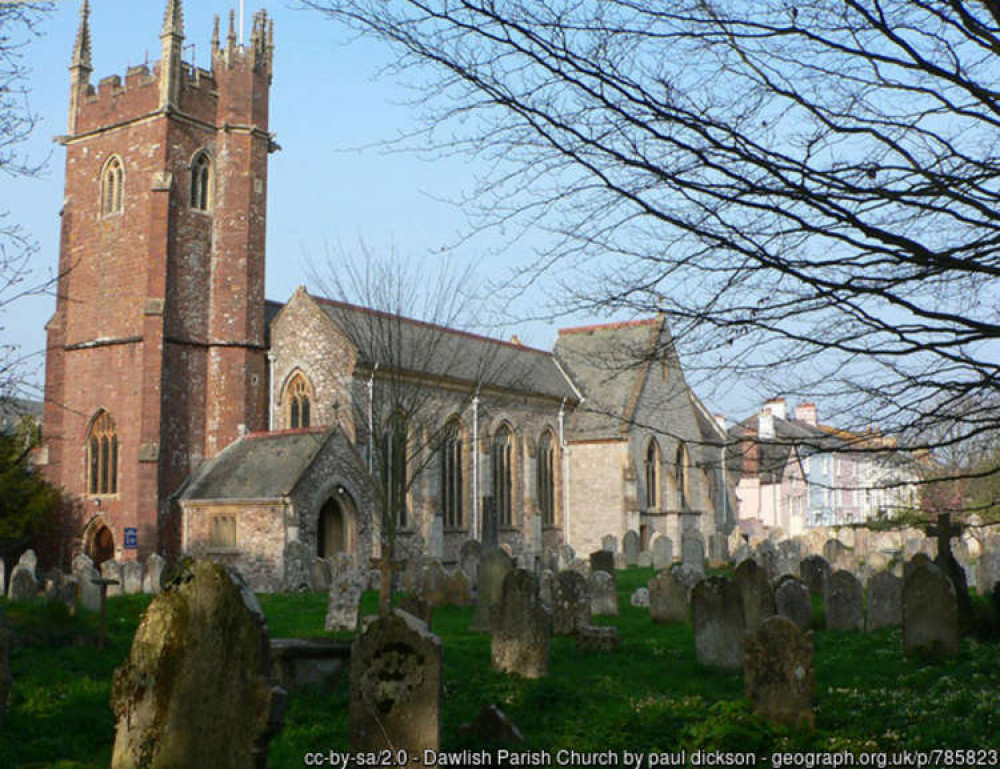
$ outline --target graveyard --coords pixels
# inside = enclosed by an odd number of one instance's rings
[[[427,606],[427,585],[392,596],[414,614],[431,613],[430,637],[440,639],[440,708],[419,707],[423,734],[438,728],[441,740],[434,748],[449,756],[485,749],[552,757],[562,750],[564,765],[586,765],[600,755],[659,754],[664,761],[683,752],[689,766],[697,751],[764,757],[780,752],[892,752],[939,749],[1000,749],[1000,647],[995,639],[966,635],[947,653],[904,653],[904,631],[896,621],[858,621],[859,604],[845,610],[832,597],[857,590],[846,572],[829,582],[838,589],[798,596],[798,617],[763,619],[788,602],[783,590],[769,591],[766,572],[752,561],[713,569],[690,590],[691,608],[656,608],[671,595],[685,601],[680,566],[658,572],[651,566],[622,567],[593,583],[581,576],[582,564],[541,581],[528,571],[513,569],[497,602],[514,593],[514,602],[493,613],[493,632],[475,631],[477,606],[457,605],[444,594]],[[111,705],[117,670],[128,658],[152,596],[139,593],[108,597],[105,647],[98,649],[99,613],[58,600],[2,601],[13,685],[0,728],[0,767],[105,767],[110,766],[117,725]],[[303,684],[287,681],[282,728],[268,738],[268,767],[299,767],[307,754],[358,749],[349,713],[377,656],[355,669],[350,645],[358,631],[327,629],[331,602],[322,591],[258,595],[270,638],[333,644],[343,664],[321,680]],[[751,666],[767,675],[791,646],[811,671],[798,691],[779,695],[779,710],[765,716],[746,686]],[[734,635],[712,645],[699,629],[713,604],[733,610],[737,627],[758,625],[768,632],[746,637],[746,670],[730,659]],[[185,697],[192,702],[191,718],[203,723],[211,707],[235,708],[216,701],[218,686],[196,679]],[[370,589],[358,594],[356,621],[378,614],[385,593]],[[973,593],[973,608],[986,617],[993,608]],[[869,580],[868,612],[890,599],[875,597]],[[498,631],[497,616],[510,615],[509,629]],[[128,676],[147,680],[132,660]],[[503,717],[481,715],[492,704]],[[791,577],[777,581],[786,589]]]

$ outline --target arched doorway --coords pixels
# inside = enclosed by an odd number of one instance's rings
[[[344,488],[338,487],[337,492],[325,502],[320,510],[317,522],[317,556],[324,558],[340,553],[354,553],[356,543],[354,507]]]
[[[105,523],[97,521],[93,524],[86,543],[86,553],[91,559],[98,568],[104,561],[115,559],[115,543],[112,531]]]

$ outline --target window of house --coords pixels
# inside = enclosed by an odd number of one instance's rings
[[[235,548],[237,544],[236,533],[236,517],[233,515],[215,515],[211,519],[210,543],[212,547],[223,548]]]
[[[407,527],[408,521],[406,500],[407,492],[407,432],[405,419],[397,413],[390,419],[386,430],[383,435],[382,446],[383,476],[385,500],[388,508],[395,517],[396,526]]]
[[[101,206],[102,214],[107,215],[121,212],[123,208],[124,176],[123,164],[118,156],[114,155],[106,162],[102,175]]]
[[[87,438],[87,462],[88,472],[87,487],[90,494],[116,494],[118,485],[118,442],[115,422],[107,411],[102,410],[97,413],[92,421]]]
[[[502,527],[509,527],[513,525],[513,436],[509,427],[503,424],[497,431],[494,437],[493,448],[493,486],[498,525]]]
[[[297,373],[289,382],[286,388],[287,422],[291,429],[311,427],[311,405],[312,389],[308,381],[303,374]]]
[[[209,211],[211,207],[211,196],[212,166],[211,159],[207,152],[203,151],[197,154],[192,162],[191,174],[190,204],[193,209],[203,211]]]
[[[658,509],[660,505],[660,495],[659,468],[661,460],[660,449],[655,438],[650,438],[644,455],[645,507],[649,509]]]
[[[461,426],[455,419],[447,425],[440,451],[441,479],[441,501],[445,526],[451,528],[459,528],[464,525],[463,506],[463,483],[462,460],[463,443]]]
[[[537,460],[538,502],[542,518],[542,524],[550,526],[555,525],[555,456],[554,441],[550,432],[544,432],[538,445]]]

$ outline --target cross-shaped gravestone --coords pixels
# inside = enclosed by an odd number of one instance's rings
[[[952,556],[950,538],[959,536],[962,532],[963,528],[961,524],[953,525],[951,521],[951,517],[950,513],[939,513],[937,517],[937,523],[927,526],[925,530],[928,537],[936,537],[938,545],[938,555],[940,559],[949,561],[954,557]]]
[[[108,586],[120,584],[119,580],[108,578],[95,578],[90,581],[99,587],[100,591],[99,627],[98,640],[98,650],[103,649],[105,643],[106,631],[107,592]]]
[[[937,514],[937,523],[925,526],[925,531],[928,537],[936,537],[938,545],[938,552],[937,563],[952,582],[956,592],[960,617],[966,628],[972,621],[974,614],[965,573],[952,554],[951,545],[951,538],[959,536],[963,530],[962,524],[953,525],[950,513],[942,512]]]
[[[380,558],[371,558],[371,567],[378,569],[380,576],[380,615],[384,617],[391,613],[392,601],[392,579],[395,572],[403,571],[407,562],[402,559],[391,559],[391,546],[385,550]]]

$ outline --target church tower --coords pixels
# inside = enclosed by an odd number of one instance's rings
[[[220,43],[217,17],[211,47],[211,70],[200,69],[182,60],[184,32],[182,0],[168,0],[160,36],[161,60],[152,68],[136,66],[91,85],[91,37],[88,0],[83,0],[71,65],[68,134],[60,139],[66,150],[65,194],[62,212],[57,306],[47,326],[45,418],[46,475],[81,505],[85,552],[100,559],[143,557],[151,552],[176,553],[181,538],[170,500],[194,468],[248,430],[265,429],[267,404],[264,295],[267,155],[276,148],[268,124],[274,26],[263,10],[254,16],[250,45],[238,44],[231,13],[226,43]]]

